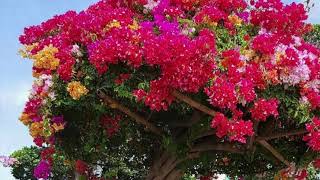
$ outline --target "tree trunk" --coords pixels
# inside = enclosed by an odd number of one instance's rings
[[[154,161],[152,166],[146,178],[146,180],[180,180],[183,175],[183,171],[177,169],[177,165],[183,161],[183,160],[177,158],[177,156],[169,153],[167,152],[162,152],[159,158],[158,158]]]

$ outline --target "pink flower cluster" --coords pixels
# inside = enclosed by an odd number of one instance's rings
[[[205,85],[209,78],[213,76],[213,68],[215,67],[214,62],[212,57],[215,52],[215,42],[213,34],[207,30],[202,30],[197,38],[193,40],[182,35],[175,35],[170,33],[166,33],[160,36],[152,35],[145,40],[143,49],[146,62],[152,66],[158,66],[161,68],[162,74],[160,78],[151,82],[150,85],[150,91],[147,93],[142,93],[146,95],[143,99],[146,105],[149,105],[151,109],[159,110],[168,108],[166,107],[171,104],[172,100],[170,93],[171,89],[179,89],[186,92],[191,92],[195,93],[199,91],[199,89]],[[141,100],[141,97],[137,98]]]
[[[34,172],[34,176],[38,179],[48,179],[50,177],[51,171],[51,165],[45,160],[41,160],[37,166],[35,167]]]
[[[276,46],[278,42],[275,36],[270,34],[264,33],[266,34],[261,34],[255,37],[252,42],[252,49],[254,49],[254,50],[264,54],[273,54],[275,51]]]
[[[49,147],[42,150],[40,155],[41,159],[37,166],[35,167],[34,172],[34,176],[38,179],[47,179],[50,177],[51,173],[51,171],[53,163],[53,155],[55,152],[55,151],[54,147]]]
[[[304,139],[302,140],[307,141],[308,145],[315,151],[320,151],[320,119],[318,117],[314,117],[310,123],[306,124],[306,128],[309,133],[302,138]]]
[[[305,96],[308,100],[311,105],[312,109],[315,109],[320,107],[320,93],[314,90],[315,89],[308,88],[307,90],[306,88],[304,92],[303,90],[303,95],[305,95]]]
[[[277,99],[273,98],[268,100],[264,99],[258,99],[254,104],[253,108],[250,110],[252,118],[255,120],[260,121],[266,121],[267,117],[271,116],[276,117],[279,115],[277,110],[279,102]]]
[[[0,156],[0,163],[5,167],[9,167],[14,165],[14,164],[18,163],[18,160],[15,158],[10,157],[6,156]]]
[[[306,32],[310,30],[310,26],[305,24],[304,20],[305,21],[308,17],[304,8],[303,4],[299,4],[293,3],[289,5],[285,5],[279,0],[268,0],[266,1],[262,0],[258,0],[253,4],[255,8],[251,12],[251,23],[255,25],[263,28],[270,32],[274,33],[278,40],[284,43],[288,43],[292,41],[292,36],[301,36]]]
[[[254,134],[253,127],[252,128],[253,124],[251,121],[245,121],[241,119],[237,119],[235,118],[231,120],[230,120],[221,113],[217,113],[213,119],[211,123],[211,127],[216,129],[216,134],[219,138],[223,138],[224,136],[228,136],[229,140],[232,141],[237,141],[242,143],[246,143],[246,137],[244,136],[251,136]]]
[[[227,81],[227,80],[221,78],[217,78],[211,87],[210,85],[210,88],[206,88],[205,90],[206,94],[210,97],[209,102],[214,106],[225,108],[235,109],[238,101],[237,98],[237,96],[235,88],[235,84],[232,83]]]
[[[50,176],[50,172],[52,163],[52,156],[54,152],[53,146],[55,139],[54,134],[61,130],[65,128],[65,122],[62,116],[54,116],[43,113],[46,107],[46,102],[55,100],[55,95],[52,89],[53,83],[51,75],[42,74],[35,80],[30,94],[29,99],[25,106],[24,110],[19,120],[29,127],[30,134],[34,138],[34,142],[37,146],[42,147],[45,143],[51,147],[43,150],[41,154],[41,161],[34,170],[34,176],[39,179],[41,178],[46,179]],[[49,112],[50,110],[46,111]]]
[[[251,102],[256,98],[256,94],[254,88],[256,87],[258,88],[263,87],[262,72],[258,66],[254,63],[247,63],[245,60],[241,59],[240,53],[236,50],[229,50],[222,53],[223,58],[221,62],[222,66],[226,69],[224,71],[216,73],[216,78],[213,82],[211,86],[205,88],[205,92],[209,97],[209,102],[214,106],[221,108],[228,108],[234,110],[238,103],[244,104]]]
[[[235,32],[235,27],[232,21],[228,18],[231,13],[233,12],[239,15],[239,16],[243,15],[243,10],[248,6],[246,2],[243,0],[214,0],[210,1],[203,1],[201,2],[201,6],[202,6],[198,13],[194,16],[194,21],[199,24],[212,24],[217,25],[218,22],[223,22],[224,27],[230,30],[230,34],[234,34]]]

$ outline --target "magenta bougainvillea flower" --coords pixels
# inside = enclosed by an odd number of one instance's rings
[[[50,176],[51,171],[51,167],[49,163],[45,160],[41,160],[37,166],[35,167],[34,172],[34,176],[39,179],[48,179]]]

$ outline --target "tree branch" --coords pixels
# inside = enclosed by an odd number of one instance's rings
[[[200,103],[194,100],[187,96],[186,96],[175,90],[172,93],[172,95],[181,101],[182,101],[188,104],[192,107],[199,110],[200,111],[209,115],[214,116],[216,112],[215,111]]]
[[[200,143],[196,145],[192,148],[191,148],[190,152],[197,152],[214,151],[223,151],[233,153],[243,154],[244,152],[244,151],[238,148],[233,144],[229,143],[219,143],[215,144],[209,141],[208,142],[202,143]]]
[[[258,140],[257,142],[272,153],[275,157],[285,164],[285,165],[290,166],[290,162],[285,159],[279,152],[270,145],[267,141],[263,140]]]
[[[274,134],[272,134],[268,136],[263,136],[257,137],[257,140],[270,140],[284,137],[291,136],[306,134],[308,131],[305,129],[296,129],[298,130],[294,130],[287,132],[282,132]]]
[[[254,130],[254,135],[249,138],[249,140],[247,148],[248,150],[252,150],[254,142],[258,133],[258,131],[259,121],[255,121],[253,122]]]
[[[200,121],[203,116],[201,115],[203,115],[200,111],[196,110],[194,110],[194,111],[190,119],[190,120],[187,121],[187,120],[172,121],[169,122],[169,126],[176,127],[190,127]]]
[[[151,123],[149,122],[141,116],[131,111],[126,107],[121,104],[120,103],[104,93],[100,90],[99,89],[97,93],[100,98],[101,98],[105,105],[106,105],[114,109],[116,109],[124,113],[130,117],[138,123],[143,125],[147,128],[146,129],[158,135],[162,135],[162,131]]]
[[[204,137],[211,136],[216,134],[216,130],[214,129],[210,129],[212,130],[209,130],[200,134],[197,136],[196,136],[194,140],[198,140]]]

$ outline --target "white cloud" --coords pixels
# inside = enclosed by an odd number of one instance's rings
[[[10,89],[8,88],[1,88],[0,91],[0,112],[5,112],[13,108],[20,108],[23,106],[27,99],[29,94],[29,90],[31,87],[31,83],[27,82],[24,82],[20,83],[15,84],[17,85],[11,86],[10,85]]]
[[[309,20],[311,23],[320,24],[320,14],[319,16],[320,10],[320,0],[315,0],[313,1],[315,5],[312,9],[311,9],[309,17]]]

